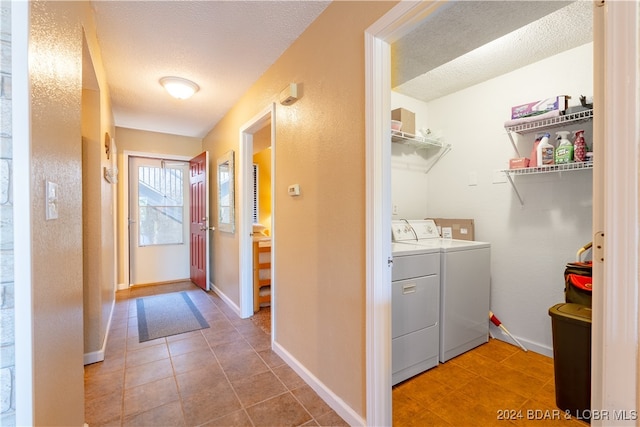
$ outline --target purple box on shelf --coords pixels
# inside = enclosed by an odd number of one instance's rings
[[[539,115],[555,110],[559,110],[561,112],[567,109],[570,96],[564,95],[549,98],[521,105],[515,106],[511,108],[512,113],[510,118],[515,119]]]

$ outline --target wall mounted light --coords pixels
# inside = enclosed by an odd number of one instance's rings
[[[193,94],[199,90],[199,86],[195,83],[189,80],[183,78],[171,76],[167,76],[160,79],[160,83],[171,96],[178,99],[185,99],[190,98]]]

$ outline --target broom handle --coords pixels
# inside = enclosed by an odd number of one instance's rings
[[[528,351],[508,330],[501,324],[498,326],[509,336],[526,352]]]

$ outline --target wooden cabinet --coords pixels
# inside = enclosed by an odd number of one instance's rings
[[[260,311],[260,305],[270,305],[271,289],[271,243],[270,239],[262,239],[253,241],[253,261],[254,305],[254,312]]]

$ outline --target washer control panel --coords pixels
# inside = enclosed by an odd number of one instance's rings
[[[434,239],[440,237],[435,223],[433,220],[410,220],[406,221],[400,220],[394,220],[392,223],[392,237],[394,242],[409,241],[416,241],[426,239]]]

